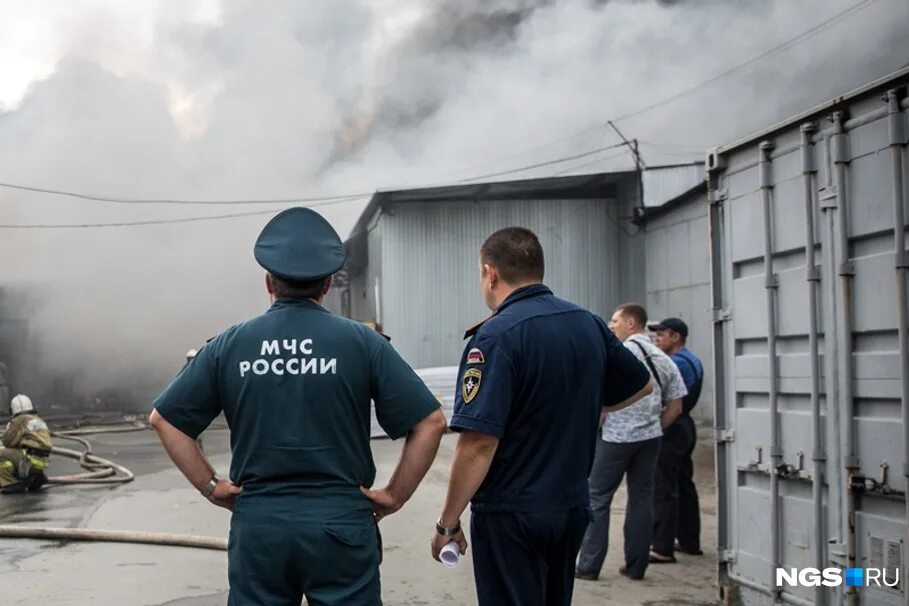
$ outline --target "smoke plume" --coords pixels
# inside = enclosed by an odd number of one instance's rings
[[[377,188],[449,182],[565,156],[617,142],[605,121],[633,113],[618,123],[627,136],[641,139],[644,158],[650,165],[701,159],[706,147],[730,141],[892,71],[909,62],[909,5],[903,0],[817,0],[750,2],[743,0],[439,0],[323,0],[315,2],[232,0],[177,4],[165,0],[124,3],[97,0],[63,5],[49,1],[4,5],[0,67],[9,76],[0,91],[0,181],[134,198],[254,199],[371,191]],[[143,407],[182,365],[183,353],[235,322],[259,313],[267,304],[261,273],[250,250],[268,214],[215,221],[129,227],[0,230],[0,353],[18,373],[18,388],[42,394],[57,406],[80,405],[101,393]],[[0,224],[85,224],[165,219],[283,208],[288,204],[219,206],[113,204],[0,189]],[[860,7],[813,35],[713,83],[642,113],[635,113],[783,43],[854,4]],[[578,160],[514,174],[515,178],[628,167],[632,160],[620,149]],[[344,237],[367,201],[362,198],[318,207]]]

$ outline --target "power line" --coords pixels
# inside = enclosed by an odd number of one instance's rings
[[[724,71],[708,79],[660,100],[612,119],[614,122],[628,119],[650,111],[668,103],[673,102],[691,93],[712,85],[738,72],[748,68],[770,57],[781,53],[824,30],[838,22],[868,7],[878,0],[860,0],[859,2],[837,13],[812,27],[774,47],[746,61]]]
[[[239,213],[165,219],[120,222],[98,223],[66,224],[0,224],[0,229],[63,229],[86,228],[126,227],[171,224],[186,223],[254,216],[272,214],[284,209],[281,208],[272,208],[272,209]]]
[[[273,208],[267,210],[238,213],[167,219],[96,223],[50,224],[0,224],[0,229],[74,229],[143,226],[187,223],[271,214],[283,209]],[[0,187],[4,186],[13,188],[98,201],[131,204],[155,203],[162,204],[265,203],[264,199],[250,202],[230,201],[226,202],[210,201],[163,200],[147,200],[106,196],[94,196],[61,190],[13,185],[0,183]],[[491,174],[474,177],[473,180],[503,175],[561,163],[583,158],[625,145],[621,143],[545,162]],[[373,195],[371,193],[350,194],[342,196],[313,198],[298,198],[279,200],[271,200],[272,203],[292,203],[314,200],[309,206],[320,206],[351,201]]]
[[[577,154],[512,169],[493,173],[484,174],[461,180],[458,182],[468,182],[477,180],[502,176],[557,164],[588,157],[604,151],[622,147],[626,144],[620,143],[591,150]]]
[[[632,155],[635,162],[636,169],[639,173],[646,166],[639,152],[638,143],[637,139],[634,139],[633,142],[628,140],[622,132],[621,132],[611,119],[608,124],[615,132],[627,147]]]
[[[658,143],[649,141],[639,140],[640,144],[643,146],[647,146],[661,149],[665,149],[681,151],[685,151],[693,153],[702,154],[704,153],[704,148],[700,147],[696,147],[670,143]]]
[[[94,223],[48,224],[0,224],[0,230],[17,229],[69,229],[148,226],[156,225],[177,224],[209,221],[274,214],[285,209],[278,207],[264,210],[236,213],[164,219]],[[348,198],[352,200],[356,198]]]
[[[717,83],[770,57],[781,53],[837,23],[868,7],[878,0],[860,0],[859,2],[837,13],[816,25],[746,61],[730,68],[712,77],[662,99],[619,116],[610,119],[614,122],[625,120],[648,112],[675,101],[701,89]],[[542,144],[489,161],[491,163],[539,150],[574,138],[586,133],[608,128],[608,121],[584,128],[567,135]]]
[[[448,175],[453,176],[474,170],[485,168],[503,161],[527,155],[527,154],[570,141],[584,135],[592,136],[597,129],[606,129],[607,125],[597,125],[592,127],[588,127],[570,134],[537,145],[533,147],[527,148],[504,155],[496,157],[483,163],[463,168],[442,173],[443,176]]]
[[[337,203],[372,195],[372,192],[351,193],[329,196],[308,197],[304,196],[289,198],[234,200],[198,200],[176,199],[147,199],[88,194],[64,190],[0,182],[0,187],[10,189],[70,197],[85,200],[122,204],[150,204],[173,205],[243,205],[305,203],[314,206]]]
[[[770,57],[779,54],[868,7],[878,0],[860,0],[860,1],[780,44],[750,59],[697,84],[657,101],[612,119],[613,122],[629,119],[675,101],[701,89],[712,85]],[[307,203],[310,207],[345,202],[372,195],[368,192],[330,196],[243,200],[190,200],[168,199],[143,199],[96,195],[0,182],[0,187],[111,203],[134,204],[212,205],[270,204]],[[281,209],[271,209],[266,211],[174,219],[115,223],[40,225],[0,225],[0,229],[77,228],[169,224],[223,219],[271,213]],[[459,181],[467,182],[507,175],[588,157],[607,150],[621,147],[624,143],[613,145],[573,155],[502,171],[475,176]],[[606,126],[601,124],[535,147],[528,151],[544,148]],[[507,157],[517,156],[520,152]]]
[[[616,154],[612,154],[587,162],[564,169],[550,175],[552,177],[561,176],[572,172],[581,170],[620,157],[625,156],[627,152],[624,150]],[[629,168],[628,170],[634,170]]]

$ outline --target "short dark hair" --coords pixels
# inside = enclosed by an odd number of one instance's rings
[[[482,263],[487,263],[495,267],[503,280],[508,283],[514,284],[527,281],[542,281],[545,267],[543,250],[538,238],[531,230],[521,227],[508,227],[499,230],[490,235],[482,245],[480,253]]]
[[[645,308],[639,304],[635,303],[625,303],[617,307],[616,311],[620,312],[623,316],[631,317],[640,327],[646,327],[648,319]]]
[[[329,277],[308,281],[295,281],[283,279],[271,274],[272,287],[276,298],[309,299],[319,299],[323,294],[324,287]]]

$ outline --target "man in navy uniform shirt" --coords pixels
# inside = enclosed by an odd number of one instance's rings
[[[512,226],[490,235],[480,250],[481,287],[485,302],[494,315],[467,331],[468,342],[461,360],[452,429],[460,433],[453,462],[447,497],[432,540],[432,554],[437,560],[442,546],[456,540],[463,554],[468,546],[459,522],[468,501],[472,502],[471,532],[475,578],[480,606],[556,606],[570,604],[573,589],[575,560],[589,517],[588,481],[601,411],[629,405],[652,390],[646,368],[619,342],[598,317],[572,303],[557,298],[542,282],[544,271],[543,251],[537,237],[527,229]]]
[[[375,521],[398,510],[409,499],[433,461],[446,423],[437,401],[384,337],[362,324],[332,315],[319,304],[346,257],[339,236],[323,217],[308,208],[293,208],[276,215],[263,230],[255,246],[255,258],[266,269],[266,287],[273,304],[265,314],[229,328],[205,346],[155,401],[151,422],[170,456],[194,486],[213,504],[233,510],[227,559],[231,606],[264,605],[299,606],[305,594],[311,606],[371,606],[381,604],[379,576],[380,542]],[[406,437],[402,457],[387,488],[370,491],[376,471],[370,448],[370,403],[372,399],[382,428],[393,438]],[[218,477],[194,439],[223,411],[230,427],[232,456],[230,479]]]

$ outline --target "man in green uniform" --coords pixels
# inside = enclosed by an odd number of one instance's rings
[[[381,335],[360,323],[334,316],[319,304],[331,285],[331,276],[342,267],[346,256],[339,236],[323,217],[310,209],[296,208],[277,214],[263,230],[255,246],[255,258],[267,272],[265,283],[273,304],[266,313],[228,329],[207,344],[155,401],[151,422],[172,459],[188,479],[212,503],[232,510],[228,557],[229,605],[299,605],[304,595],[311,606],[381,605],[379,574],[381,548],[376,521],[400,509],[416,489],[434,459],[446,422],[438,403],[420,379]],[[370,400],[374,401],[378,421],[391,438],[406,437],[401,459],[386,488],[371,490],[376,472],[370,448]],[[232,456],[230,479],[219,478],[194,440],[221,411],[230,425]]]
[[[49,460],[52,444],[48,426],[35,412],[30,397],[19,394],[10,401],[10,412],[13,417],[6,427],[2,437],[3,448],[0,452],[0,494],[14,494],[39,490],[47,480],[45,472],[49,465]]]

